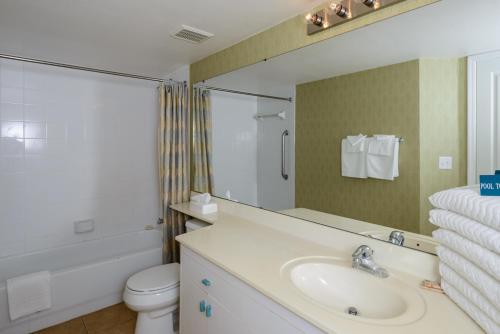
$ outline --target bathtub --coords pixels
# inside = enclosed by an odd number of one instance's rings
[[[55,249],[0,259],[0,334],[11,334],[29,333],[120,302],[125,282],[134,272],[162,263],[162,251],[161,232],[157,230],[144,230],[80,243]],[[7,278],[43,270],[51,271],[52,295],[52,308],[14,321],[10,321],[5,283]]]

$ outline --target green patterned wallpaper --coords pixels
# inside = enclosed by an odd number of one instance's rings
[[[380,21],[439,1],[441,0],[407,0],[361,17],[338,26],[310,36],[306,35],[306,23],[303,15],[296,16],[260,33],[246,39],[232,46],[191,64],[190,69],[190,82],[195,83],[262,61],[306,46]]]
[[[428,222],[428,212],[432,208],[428,200],[429,196],[438,191],[454,187],[466,185],[467,179],[467,152],[466,147],[467,135],[467,82],[466,75],[467,67],[465,58],[459,59],[426,59],[420,60],[420,190],[421,199],[420,204],[420,230],[422,234],[429,234],[436,228]],[[441,170],[437,168],[439,155],[448,155],[453,157],[454,166],[453,170]]]
[[[296,94],[296,207],[303,207],[414,232],[430,234],[433,228],[428,222],[428,212],[431,208],[427,198],[436,191],[466,184],[466,59],[421,59],[299,85]],[[405,141],[400,147],[400,177],[392,181],[369,179],[354,179],[341,176],[340,144],[343,137],[360,133],[367,134],[393,134],[403,137]],[[448,171],[438,170],[438,155],[451,155],[454,159],[455,169]]]
[[[417,60],[299,85],[296,91],[296,207],[303,207],[419,233],[419,63]],[[340,147],[341,141],[345,136],[359,133],[368,134],[395,134],[406,139],[400,149],[400,176],[394,181],[346,178],[341,176]]]

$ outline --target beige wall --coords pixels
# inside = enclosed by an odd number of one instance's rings
[[[365,26],[436,2],[441,0],[406,0],[404,1],[356,19],[341,25],[310,36],[306,35],[306,23],[303,15],[296,16],[230,47],[190,65],[190,82],[194,83],[214,77],[288,52]]]
[[[296,86],[296,207],[303,207],[414,232],[419,232],[419,78],[419,61],[408,62],[313,82]],[[369,134],[393,134],[403,137],[406,141],[400,147],[400,177],[392,181],[341,177],[340,144],[343,137],[357,133]]]
[[[428,222],[428,212],[432,208],[428,200],[429,196],[438,191],[449,188],[466,185],[467,177],[466,169],[467,161],[466,141],[467,137],[467,98],[466,58],[460,59],[426,59],[420,60],[420,169],[421,176],[420,181],[420,231],[424,234],[429,234],[436,228]],[[445,155],[452,156],[454,165],[452,170],[441,170],[437,169],[439,155]]]

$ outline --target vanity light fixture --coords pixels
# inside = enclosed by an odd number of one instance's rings
[[[318,11],[309,13],[306,17],[307,23],[307,34],[310,35],[349,21],[397,3],[404,1],[405,0],[330,0],[323,8]]]

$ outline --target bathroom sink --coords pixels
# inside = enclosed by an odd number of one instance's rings
[[[374,323],[395,324],[406,324],[419,319],[425,313],[425,304],[416,287],[412,287],[392,275],[387,278],[379,278],[363,271],[352,268],[350,262],[328,257],[314,257],[295,260],[286,264],[282,270],[282,276],[288,278],[294,288],[305,298],[327,310],[356,320]]]
[[[415,249],[434,254],[436,254],[436,247],[440,244],[430,237],[415,234],[408,232],[404,232],[405,241],[404,242],[404,247]],[[362,234],[379,240],[388,241],[389,239],[390,232],[378,231],[366,231],[360,233]]]

